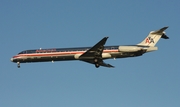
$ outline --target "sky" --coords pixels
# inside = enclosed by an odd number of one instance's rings
[[[44,0],[1,0],[0,7],[0,47],[1,51],[0,82],[0,107],[51,107],[125,107],[180,107],[180,59],[179,55],[180,37],[179,31],[180,25],[180,16],[179,12],[180,8],[180,0],[138,0],[134,1],[126,0]],[[63,48],[74,47],[93,46],[105,36],[109,37],[105,45],[130,45],[139,43],[147,36],[150,31],[157,30],[165,26],[169,26],[165,33],[171,38],[167,40],[162,39],[157,43],[158,49],[157,51],[145,54],[139,57],[119,59],[110,59],[104,61],[115,66],[115,68],[107,68],[103,67],[95,68],[93,65],[79,61],[69,61],[50,63],[52,62],[36,63],[31,63],[21,64],[21,69],[17,68],[17,64],[10,61],[11,57],[24,50],[30,49],[49,48]]]

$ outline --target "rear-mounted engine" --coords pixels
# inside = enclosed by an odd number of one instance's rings
[[[143,47],[131,46],[119,46],[119,51],[122,52],[136,52],[141,50],[142,48]]]

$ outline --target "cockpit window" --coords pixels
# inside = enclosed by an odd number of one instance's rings
[[[20,54],[26,54],[26,51],[21,51],[23,52],[17,53]]]
[[[30,53],[36,53],[36,51],[34,50],[28,50],[25,52]]]

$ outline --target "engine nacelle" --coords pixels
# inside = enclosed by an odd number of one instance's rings
[[[79,59],[79,57],[83,54],[75,54],[74,57],[75,59]]]
[[[102,53],[102,58],[111,58],[111,55],[108,53]]]
[[[119,46],[119,48],[118,48],[120,52],[136,52],[142,49],[142,47],[132,46]]]

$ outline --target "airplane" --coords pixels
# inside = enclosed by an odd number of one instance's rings
[[[57,61],[61,61],[78,60],[86,62],[92,64],[94,64],[96,68],[100,67],[100,66],[112,68],[115,67],[110,64],[105,63],[104,60],[104,59],[119,58],[134,57],[141,56],[145,53],[154,51],[158,50],[158,47],[155,46],[157,42],[158,42],[160,38],[166,39],[170,39],[169,38],[164,31],[169,27],[164,27],[160,29],[155,31],[151,31],[147,37],[141,42],[135,45],[128,45],[118,46],[120,45],[112,46],[104,46],[108,38],[109,37],[105,37],[92,47],[85,47],[65,48],[60,48],[42,49],[26,50],[19,53],[11,58],[11,61],[17,63],[17,67],[20,68],[20,63],[40,62],[44,62],[53,61],[51,62]]]

